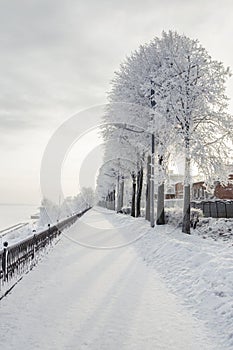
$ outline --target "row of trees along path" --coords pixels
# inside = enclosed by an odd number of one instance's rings
[[[155,38],[148,44],[143,45],[136,51],[126,58],[115,75],[109,95],[109,101],[103,120],[102,132],[105,142],[105,160],[98,177],[98,195],[101,203],[117,192],[117,211],[123,204],[123,197],[127,190],[126,184],[131,177],[132,186],[131,193],[131,216],[140,216],[141,210],[143,175],[147,168],[146,211],[146,219],[151,220],[153,227],[154,207],[154,163],[155,161],[158,187],[157,194],[157,224],[164,224],[164,186],[170,161],[180,157],[184,159],[184,195],[182,231],[190,234],[190,198],[191,168],[194,163],[208,185],[215,180],[226,182],[227,172],[225,166],[229,153],[229,141],[232,142],[231,130],[233,125],[232,118],[227,112],[226,82],[230,75],[229,68],[224,68],[223,63],[213,60],[206,50],[197,41],[175,32],[163,32],[161,38]]]

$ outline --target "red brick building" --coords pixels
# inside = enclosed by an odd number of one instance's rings
[[[230,175],[229,176],[229,183],[226,185],[225,186],[220,184],[218,181],[216,184],[214,194],[216,198],[223,199],[233,199],[233,174],[232,174]]]
[[[219,182],[216,182],[214,192],[214,196],[219,199],[233,199],[233,174],[229,175],[229,183],[225,186],[220,184]],[[192,194],[192,198],[193,200],[197,200],[206,199],[208,196],[206,187],[203,181],[201,181],[192,184],[192,190],[191,188]],[[184,191],[182,182],[180,182],[175,184],[175,197],[178,198],[183,198],[183,193]]]

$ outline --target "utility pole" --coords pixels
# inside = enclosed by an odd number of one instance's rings
[[[151,155],[148,155],[147,160],[147,180],[146,197],[146,210],[145,217],[147,221],[150,221],[151,211],[150,206],[151,208],[151,198],[150,200],[151,192]]]
[[[151,202],[150,209],[151,207],[151,212],[150,219],[151,227],[154,227],[155,223],[154,216],[154,164],[155,146],[155,141],[154,130],[152,130],[151,139],[151,187],[150,185],[151,194],[150,198]],[[155,91],[152,87],[151,89],[151,105],[152,109],[153,109],[156,103],[154,99]],[[153,119],[153,115],[152,118],[152,124],[154,127]],[[153,81],[150,82],[153,83]]]
[[[117,213],[121,210],[120,203],[120,178],[119,171],[118,169],[117,182]]]
[[[151,138],[151,181],[150,188],[151,192],[150,197],[151,202],[150,209],[151,209],[150,218],[151,227],[154,227],[155,223],[154,216],[154,160],[155,146],[154,137],[154,133],[152,133]]]

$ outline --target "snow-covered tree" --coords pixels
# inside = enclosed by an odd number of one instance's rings
[[[147,88],[148,94],[152,87],[155,91],[157,106],[159,111],[164,113],[176,132],[178,141],[184,148],[185,158],[184,203],[184,209],[183,232],[190,233],[190,186],[191,180],[190,176],[191,162],[192,160],[200,165],[200,155],[202,155],[202,161],[208,164],[209,169],[220,170],[218,173],[222,172],[219,160],[216,162],[217,158],[224,155],[223,139],[229,136],[229,126],[232,125],[232,118],[226,113],[227,101],[225,94],[225,84],[226,80],[229,76],[229,69],[225,69],[222,63],[213,60],[204,48],[197,41],[171,31],[167,33],[163,32],[162,37],[159,42],[157,38],[151,45],[156,47],[161,56],[161,65],[158,71],[150,78],[151,86]],[[212,144],[218,145],[218,153],[213,151]],[[200,133],[203,137],[200,140]]]
[[[102,197],[106,196],[108,192],[116,191],[117,195],[117,211],[120,211],[123,205],[124,187],[124,181],[129,178],[133,179],[132,180],[132,206],[131,215],[135,217],[135,205],[134,205],[136,193],[135,192],[135,178],[138,166],[138,156],[135,148],[129,147],[128,143],[124,144],[123,139],[119,138],[117,139],[119,140],[113,139],[106,141],[105,153],[104,158],[104,164],[101,168],[99,174],[97,184],[98,184],[97,188],[101,188],[100,192]]]
[[[63,202],[56,204],[46,198],[42,199],[40,210],[40,218],[38,224],[39,227],[46,226],[49,224],[54,224],[59,221],[78,212],[82,211],[93,205],[94,191],[90,188],[82,188],[82,191],[76,196],[72,197],[70,196],[65,198]]]
[[[169,144],[171,144],[173,135],[167,126],[166,120],[162,114],[155,110],[156,103],[155,92],[151,84],[151,78],[161,65],[160,61],[160,57],[154,49],[153,51],[149,45],[142,46],[129,57],[125,61],[120,67],[112,83],[112,89],[109,95],[110,102],[105,121],[113,121],[126,124],[125,129],[135,133],[135,136],[129,135],[129,139],[133,141],[134,144],[138,143],[142,146],[139,152],[143,154],[154,152],[152,144],[154,138],[157,151],[158,166],[159,172],[157,210],[157,223],[161,224],[165,223],[164,212],[164,163],[166,160],[166,150]],[[151,213],[150,202],[153,204],[150,194],[152,188],[150,183],[153,182],[153,174],[151,174],[151,168],[153,170],[154,155],[150,155],[148,161],[153,164],[149,167],[147,167],[148,171],[146,218],[150,220]],[[146,90],[149,85],[149,92]]]
[[[119,123],[120,127],[111,125],[105,128],[106,140],[111,134],[119,135],[122,124],[128,135],[120,135],[121,140],[128,142],[132,145],[139,144],[138,151],[145,156],[150,146],[150,136],[154,134],[158,158],[159,182],[157,215],[163,211],[164,188],[164,173],[165,165],[169,152],[175,152],[182,149],[184,153],[185,170],[184,189],[184,209],[183,232],[190,233],[190,186],[191,180],[190,171],[192,161],[205,175],[206,179],[220,178],[224,171],[220,160],[226,158],[227,139],[231,137],[229,130],[232,126],[232,117],[226,113],[227,101],[225,94],[225,83],[230,74],[229,69],[225,69],[222,63],[213,60],[204,48],[197,41],[171,31],[167,33],[163,32],[161,39],[156,38],[150,43],[142,46],[124,61],[112,82],[112,89],[109,95],[109,103],[104,122]],[[134,129],[135,133],[133,137],[128,136]]]
[[[81,190],[81,195],[83,200],[86,205],[87,209],[89,207],[92,207],[94,204],[94,197],[95,199],[94,190],[90,187],[82,187]]]

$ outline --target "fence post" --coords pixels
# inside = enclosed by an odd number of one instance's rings
[[[51,228],[50,230],[51,225],[49,223],[48,226],[48,237],[47,235],[48,240],[47,241],[49,245],[51,242],[51,236],[50,238],[51,234]]]
[[[2,266],[3,272],[3,279],[5,282],[8,278],[8,268],[7,264],[8,252],[8,243],[6,240],[3,244],[4,247],[3,254]]]
[[[34,234],[33,239],[33,252],[32,259],[36,258],[35,257],[36,247],[36,234]]]

